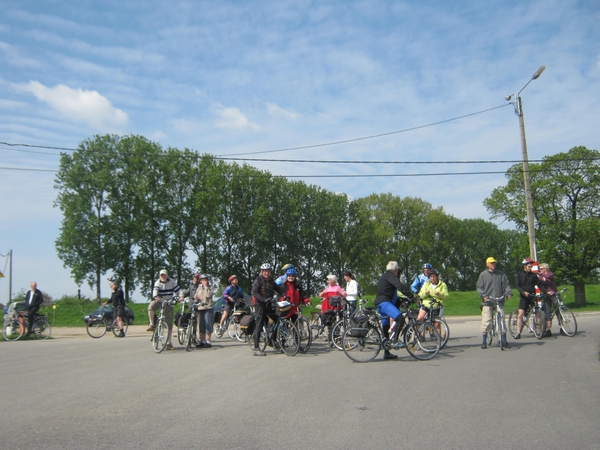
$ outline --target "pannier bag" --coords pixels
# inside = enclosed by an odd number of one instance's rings
[[[234,312],[233,317],[234,324],[235,323],[240,323],[241,319],[247,314],[246,311],[242,310],[240,311],[238,311]]]
[[[177,312],[174,317],[174,325],[179,326],[179,320],[182,316],[182,320],[181,325],[185,325],[189,324],[189,321],[191,317],[191,313],[187,313]]]
[[[369,330],[368,327],[368,316],[363,314],[355,315],[351,316],[350,321],[350,335],[353,337],[358,337],[362,338],[367,336]]]
[[[250,335],[253,334],[255,325],[255,320],[253,315],[251,314],[245,314],[240,320],[240,329],[246,333],[246,335]]]

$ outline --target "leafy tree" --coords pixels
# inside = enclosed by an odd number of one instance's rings
[[[77,285],[86,279],[91,289],[96,286],[96,297],[100,302],[101,294],[101,278],[109,268],[114,267],[116,259],[116,249],[109,238],[112,225],[107,203],[111,182],[111,178],[114,171],[119,137],[112,135],[106,135],[84,140],[73,154],[61,153],[60,168],[55,180],[55,188],[59,190],[55,204],[64,213],[59,235],[55,243],[58,255],[64,263],[65,267],[69,267]]]
[[[576,305],[586,305],[585,283],[594,278],[594,272],[600,268],[600,200],[598,193],[600,185],[600,152],[582,147],[574,147],[568,152],[545,157],[541,164],[530,164],[533,204],[539,252],[544,261],[548,262],[558,277],[573,283]],[[505,217],[514,222],[519,230],[526,230],[526,224],[522,173],[519,165],[515,165],[507,171],[508,182],[505,186],[496,188],[484,203],[494,217]]]

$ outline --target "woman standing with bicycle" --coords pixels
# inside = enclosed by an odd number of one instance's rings
[[[545,337],[551,337],[552,335],[551,331],[552,323],[552,308],[555,303],[558,302],[558,289],[554,278],[554,274],[549,270],[549,265],[546,263],[539,264],[540,272],[537,277],[546,284],[547,294],[544,299],[543,307],[546,318],[546,328]],[[561,334],[565,333],[561,328]]]
[[[197,289],[194,298],[198,312],[198,322],[199,334],[201,342],[196,346],[200,348],[211,348],[211,336],[213,331],[214,321],[214,308],[213,301],[214,289],[209,284],[209,280],[208,275],[202,274],[200,277],[200,285]]]
[[[346,282],[346,299],[350,307],[351,314],[355,311],[356,307],[356,303],[358,294],[358,284],[353,274],[349,270],[345,270],[343,274],[344,278]]]
[[[424,283],[418,294],[422,301],[422,305],[417,318],[418,321],[423,321],[429,312],[431,314],[431,300],[434,299],[438,301],[440,305],[439,317],[443,317],[444,306],[444,302],[449,296],[447,285],[439,279],[439,273],[436,269],[430,268],[428,274],[429,280]],[[440,324],[434,321],[435,328],[441,333]]]

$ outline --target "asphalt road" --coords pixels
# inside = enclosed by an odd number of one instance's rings
[[[308,354],[291,357],[269,351],[266,357],[253,357],[249,347],[226,338],[214,341],[213,348],[187,352],[181,347],[155,355],[146,334],[117,339],[108,334],[100,340],[82,337],[0,343],[0,449],[194,448],[199,449],[420,448],[452,449],[511,448],[527,449],[600,448],[600,314],[578,316],[579,333],[573,338],[559,336],[539,341],[527,334],[504,353],[498,348],[480,349],[479,322],[450,319],[451,339],[437,358],[428,362],[416,361],[401,349],[398,361],[385,361],[380,357],[369,364],[352,363],[343,352],[326,349],[322,340],[316,341]]]

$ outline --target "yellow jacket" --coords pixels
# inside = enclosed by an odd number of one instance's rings
[[[437,299],[443,306],[444,300],[448,298],[449,294],[447,286],[444,282],[440,281],[438,282],[437,286],[433,286],[429,279],[422,287],[418,294],[421,299],[423,299],[423,305],[428,308],[429,308],[431,304],[430,297]]]

